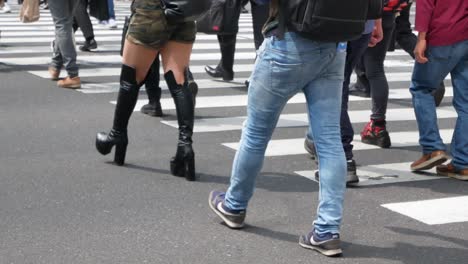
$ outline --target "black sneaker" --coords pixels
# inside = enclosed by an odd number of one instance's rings
[[[339,234],[327,233],[320,235],[316,233],[315,229],[306,235],[300,236],[299,243],[301,247],[315,250],[324,255],[330,257],[342,255],[341,242]]]
[[[307,137],[306,136],[304,143],[304,147],[306,151],[310,154],[312,159],[315,160],[317,160],[317,154],[314,142]]]
[[[357,175],[355,160],[350,160],[348,161],[347,162],[347,172],[346,185],[347,187],[351,187],[356,186],[357,183],[359,183],[359,179]],[[318,169],[315,173],[315,180],[318,181],[319,181],[320,175]]]
[[[150,102],[142,107],[140,111],[144,114],[145,114],[156,117],[162,117],[163,115],[163,114],[160,102],[159,101],[157,102]]]
[[[246,214],[246,210],[233,210],[229,209],[224,206],[225,192],[217,191],[211,191],[209,198],[209,205],[212,210],[223,220],[228,227],[235,229],[239,229],[243,227]]]
[[[90,51],[97,48],[97,42],[93,39],[89,40],[91,41],[85,41],[83,45],[78,48],[82,51]]]
[[[370,90],[366,87],[363,85],[359,83],[355,83],[355,84],[350,85],[349,90],[349,94],[352,95],[360,97],[369,98],[370,96]]]
[[[445,91],[445,86],[443,82],[442,82],[437,89],[432,92],[432,94],[434,97],[436,107],[438,107],[441,103],[444,97]]]

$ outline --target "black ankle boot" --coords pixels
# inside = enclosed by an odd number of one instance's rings
[[[112,130],[108,133],[102,132],[98,133],[96,137],[96,148],[101,154],[105,155],[109,154],[113,146],[116,146],[114,161],[117,165],[123,165],[125,161],[126,148],[128,144],[127,131],[128,122],[136,104],[140,87],[136,81],[136,70],[126,65],[122,65],[120,84],[120,88],[114,115],[114,121]]]
[[[195,155],[192,146],[192,139],[194,120],[194,104],[192,91],[188,86],[188,71],[185,71],[185,80],[183,85],[178,85],[171,70],[164,75],[169,89],[174,101],[176,108],[179,130],[179,138],[176,155],[171,160],[170,165],[171,173],[175,176],[184,177],[190,181],[195,181]]]

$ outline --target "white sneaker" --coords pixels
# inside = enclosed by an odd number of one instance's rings
[[[106,20],[101,20],[103,21],[99,21],[98,25],[101,26],[107,26],[108,25],[108,21]]]
[[[109,19],[108,22],[108,27],[111,29],[115,29],[117,28],[117,24],[115,20],[116,19]]]
[[[0,9],[0,13],[11,13],[11,9],[9,5],[6,3],[4,3],[4,5],[2,9]]]

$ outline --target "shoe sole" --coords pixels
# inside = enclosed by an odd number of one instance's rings
[[[411,168],[412,171],[419,171],[432,169],[434,167],[442,164],[448,160],[448,157],[445,155],[439,155],[420,164]]]
[[[342,249],[337,249],[329,250],[323,249],[319,247],[314,246],[314,245],[302,243],[301,238],[299,241],[299,245],[304,248],[309,249],[311,249],[317,251],[322,254],[329,257],[333,257],[338,256],[342,254]]]
[[[81,85],[77,85],[63,86],[57,85],[58,87],[68,89],[77,89],[81,88]]]
[[[466,181],[468,181],[468,175],[461,175],[456,173],[448,172],[440,172],[438,169],[437,171],[437,175],[444,176],[445,176],[459,180]]]
[[[211,201],[212,201],[212,193],[210,193],[208,202],[210,207],[224,222],[227,226],[233,229],[240,229],[244,227],[244,223],[240,224],[235,223],[226,218],[224,215],[215,208]]]
[[[382,148],[390,148],[391,146],[391,141],[387,131],[383,132],[381,132],[385,134],[384,136],[374,139],[370,139],[362,138],[361,136],[361,142],[367,144],[374,145],[378,146]]]

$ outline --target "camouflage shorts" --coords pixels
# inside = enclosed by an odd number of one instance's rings
[[[130,41],[136,44],[145,46],[154,49],[160,50],[165,43],[169,41],[173,41],[187,43],[193,43],[195,40],[196,30],[196,26],[194,22],[186,22],[178,24],[169,24],[166,19],[161,5],[160,0],[135,0],[132,9],[132,16],[130,21],[126,38]]]

